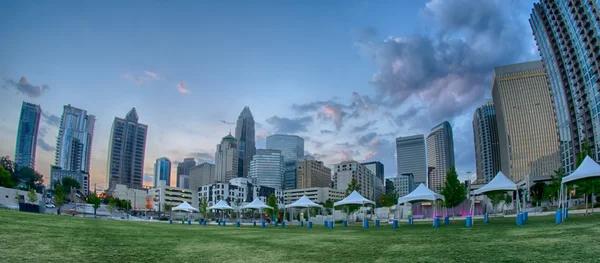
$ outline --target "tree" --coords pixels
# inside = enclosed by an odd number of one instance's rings
[[[513,197],[512,199],[512,194],[506,194],[504,197],[504,206],[506,206],[510,203],[512,203]]]
[[[0,185],[1,187],[12,188],[14,187],[14,184],[12,180],[12,176],[10,172],[6,170],[2,167],[0,165]]]
[[[57,214],[60,215],[60,208],[65,204],[66,200],[67,193],[64,188],[60,182],[56,181],[54,185],[54,189],[53,193],[55,201],[55,204],[57,208]]]
[[[385,187],[386,189],[386,193],[380,197],[380,204],[383,206],[392,206],[396,204],[398,198],[398,194],[393,183],[390,179],[386,179],[386,183]]]
[[[355,178],[352,178],[351,182],[348,185],[345,194],[346,198],[348,196],[354,191],[360,192],[360,184],[357,184],[357,182]]]
[[[202,197],[200,201],[200,205],[199,209],[201,214],[205,220],[208,218],[207,209],[208,205],[208,201],[206,197]]]
[[[43,175],[32,169],[28,167],[20,167],[17,173],[16,172],[17,179],[19,183],[30,189],[34,189],[37,193],[42,193],[44,188],[43,179]],[[17,185],[19,184],[14,184]]]
[[[112,214],[116,209],[117,211],[116,203],[113,198],[113,200],[111,200],[108,204],[106,208],[110,214],[112,218]]]
[[[444,203],[446,208],[452,208],[453,218],[454,221],[455,215],[455,207],[461,204],[466,198],[466,190],[464,186],[458,179],[458,175],[456,171],[454,166],[451,166],[446,175],[446,180],[441,192],[445,199]]]
[[[92,194],[88,195],[87,200],[87,202],[93,206],[94,210],[94,217],[98,216],[97,215],[97,210],[100,206],[101,202],[100,198],[98,197],[96,192],[95,190]]]
[[[268,197],[266,205],[273,207],[273,209],[264,209],[272,212],[270,214],[273,216],[273,220],[276,220],[276,216],[278,213],[277,199],[275,195],[273,193]]]
[[[36,193],[33,188],[31,188],[28,193],[27,196],[29,203],[33,203],[33,204],[37,203],[39,199]]]
[[[386,179],[385,182],[385,194],[397,192],[396,191],[393,181],[389,179]]]
[[[497,208],[500,203],[504,200],[504,194],[503,192],[499,192],[493,191],[495,192],[491,192],[487,193],[487,196],[490,200],[492,204],[494,211],[494,216],[496,216],[497,212]]]
[[[540,202],[546,198],[544,198],[545,194],[545,191],[547,188],[545,183],[543,182],[538,181],[531,187],[530,192],[531,195],[535,201],[536,202],[538,203],[538,207],[540,203]]]

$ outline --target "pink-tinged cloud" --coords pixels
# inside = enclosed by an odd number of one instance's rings
[[[144,71],[145,74],[150,77],[154,79],[159,79],[159,77],[156,73],[149,71]]]
[[[347,151],[342,151],[340,155],[341,161],[343,161],[350,160],[351,158],[351,157],[350,153],[346,152]]]
[[[177,87],[180,93],[185,94],[191,93],[190,92],[185,86],[185,85],[184,81],[182,81],[177,84]]]
[[[369,159],[373,157],[375,154],[374,152],[367,152],[369,153],[365,154],[365,159]]]
[[[327,106],[329,105],[324,105],[326,106],[323,106],[323,112],[329,117],[335,117],[335,110],[331,107]]]

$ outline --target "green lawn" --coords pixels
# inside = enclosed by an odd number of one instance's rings
[[[597,261],[600,256],[600,215],[571,215],[567,222],[556,226],[553,217],[532,217],[524,226],[516,227],[514,218],[491,218],[490,224],[484,225],[479,221],[475,221],[475,228],[464,228],[464,221],[434,229],[430,223],[417,224],[411,227],[404,224],[397,230],[388,225],[378,228],[363,229],[358,225],[345,229],[339,225],[332,230],[319,225],[312,229],[289,226],[285,229],[269,227],[264,229],[247,226],[240,228],[230,225],[226,227],[136,222],[25,213],[5,210],[0,210],[0,262],[230,262],[460,262],[587,262]]]

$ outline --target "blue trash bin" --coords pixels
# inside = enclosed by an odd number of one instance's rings
[[[439,228],[440,223],[440,219],[441,218],[437,217],[436,218],[435,217],[433,221],[433,225],[435,228]]]
[[[208,225],[207,224],[207,220],[204,220],[203,223],[204,226]]]
[[[222,226],[224,226],[225,228],[226,224],[226,220],[225,222],[224,220]]]
[[[277,227],[278,226],[278,222],[276,221],[274,221],[274,226]]]
[[[447,225],[448,225],[450,221],[450,217],[449,216],[445,216],[444,219],[444,224]]]
[[[488,216],[487,212],[485,215],[484,213],[484,224],[487,224],[489,219]]]
[[[236,221],[236,227],[240,227],[240,225],[241,225],[239,221]]]
[[[308,228],[311,229],[312,227],[312,221],[309,221],[308,224]]]
[[[328,227],[328,221],[326,220],[324,220],[324,227]]]
[[[266,222],[264,221],[261,222],[261,227],[264,228],[266,227]]]
[[[328,221],[329,223],[329,228],[332,229],[334,228],[334,222],[332,221]]]
[[[257,224],[255,220],[253,223],[254,228],[255,227],[256,227]]]
[[[188,219],[188,225],[191,225],[191,221],[192,220]]]
[[[300,227],[303,227],[304,225],[304,221],[300,221]]]
[[[466,227],[471,227],[472,225],[472,218],[471,216],[467,216],[466,219]]]
[[[376,220],[375,222],[375,226],[378,227],[380,227],[380,220]]]
[[[399,228],[398,227],[398,220],[393,220],[392,225],[393,229]]]
[[[414,222],[412,217],[408,219],[408,225],[411,226],[412,226]]]
[[[343,226],[346,227],[348,226],[348,221],[346,220],[343,221]]]
[[[283,228],[285,228],[285,221],[282,221],[281,226]]]
[[[172,224],[172,219],[169,219],[169,223]]]
[[[517,225],[521,226],[522,224],[523,226],[523,215],[524,214],[520,213],[517,215],[516,222],[517,220]]]
[[[556,224],[558,224],[562,223],[562,211],[563,210],[560,209],[556,210],[555,221]]]
[[[364,221],[363,219],[363,228],[369,228],[369,221],[365,219]]]

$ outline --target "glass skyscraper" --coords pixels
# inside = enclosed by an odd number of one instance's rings
[[[294,135],[287,135],[275,134],[267,137],[266,142],[266,148],[280,150],[284,158],[284,164],[285,168],[283,185],[284,189],[297,189],[297,167],[298,159],[304,155],[304,139],[298,136]]]
[[[384,186],[385,177],[384,172],[384,164],[378,161],[375,161],[373,162],[362,163],[362,165],[366,167],[368,169],[373,173],[373,181],[372,185],[373,189],[374,199],[377,203],[381,202],[379,200],[382,195],[383,195],[385,191]]]
[[[599,16],[600,0],[543,0],[535,4],[529,21],[548,76],[548,81],[552,94],[560,141],[561,164],[567,174],[574,170],[575,157],[580,150],[580,144],[586,141],[595,149],[596,161],[600,156],[600,93],[600,78],[599,74],[600,58],[600,20]]]
[[[397,171],[396,177],[403,174],[413,174],[414,183],[413,188],[422,183],[426,185],[428,184],[427,179],[427,164],[424,134],[401,137],[396,138]]]
[[[154,187],[158,187],[160,181],[166,181],[166,185],[170,187],[171,171],[171,162],[168,158],[164,157],[157,159],[154,166]]]
[[[250,109],[246,106],[242,111],[239,116],[236,124],[235,135],[236,140],[237,138],[238,156],[238,170],[237,175],[240,177],[248,177],[248,171],[250,163],[256,151],[255,140],[255,123]]]
[[[445,182],[446,174],[450,167],[455,165],[455,161],[453,139],[453,134],[451,126],[448,121],[445,121],[433,128],[427,138],[426,145],[427,143],[427,154],[428,166],[432,171],[429,176],[428,181],[428,186],[432,191],[440,192]]]
[[[35,169],[35,165],[37,141],[39,127],[42,111],[39,105],[23,102],[20,116],[16,142],[14,161],[20,167],[27,167]]]
[[[251,162],[249,176],[251,179],[253,184],[257,186],[264,186],[273,188],[277,190],[281,190],[283,185],[284,165],[284,159],[280,150],[268,149],[258,149]]]
[[[477,179],[484,183],[488,183],[501,170],[499,143],[496,115],[494,105],[492,100],[490,100],[475,110],[472,123],[473,129],[475,153],[476,161]]]

